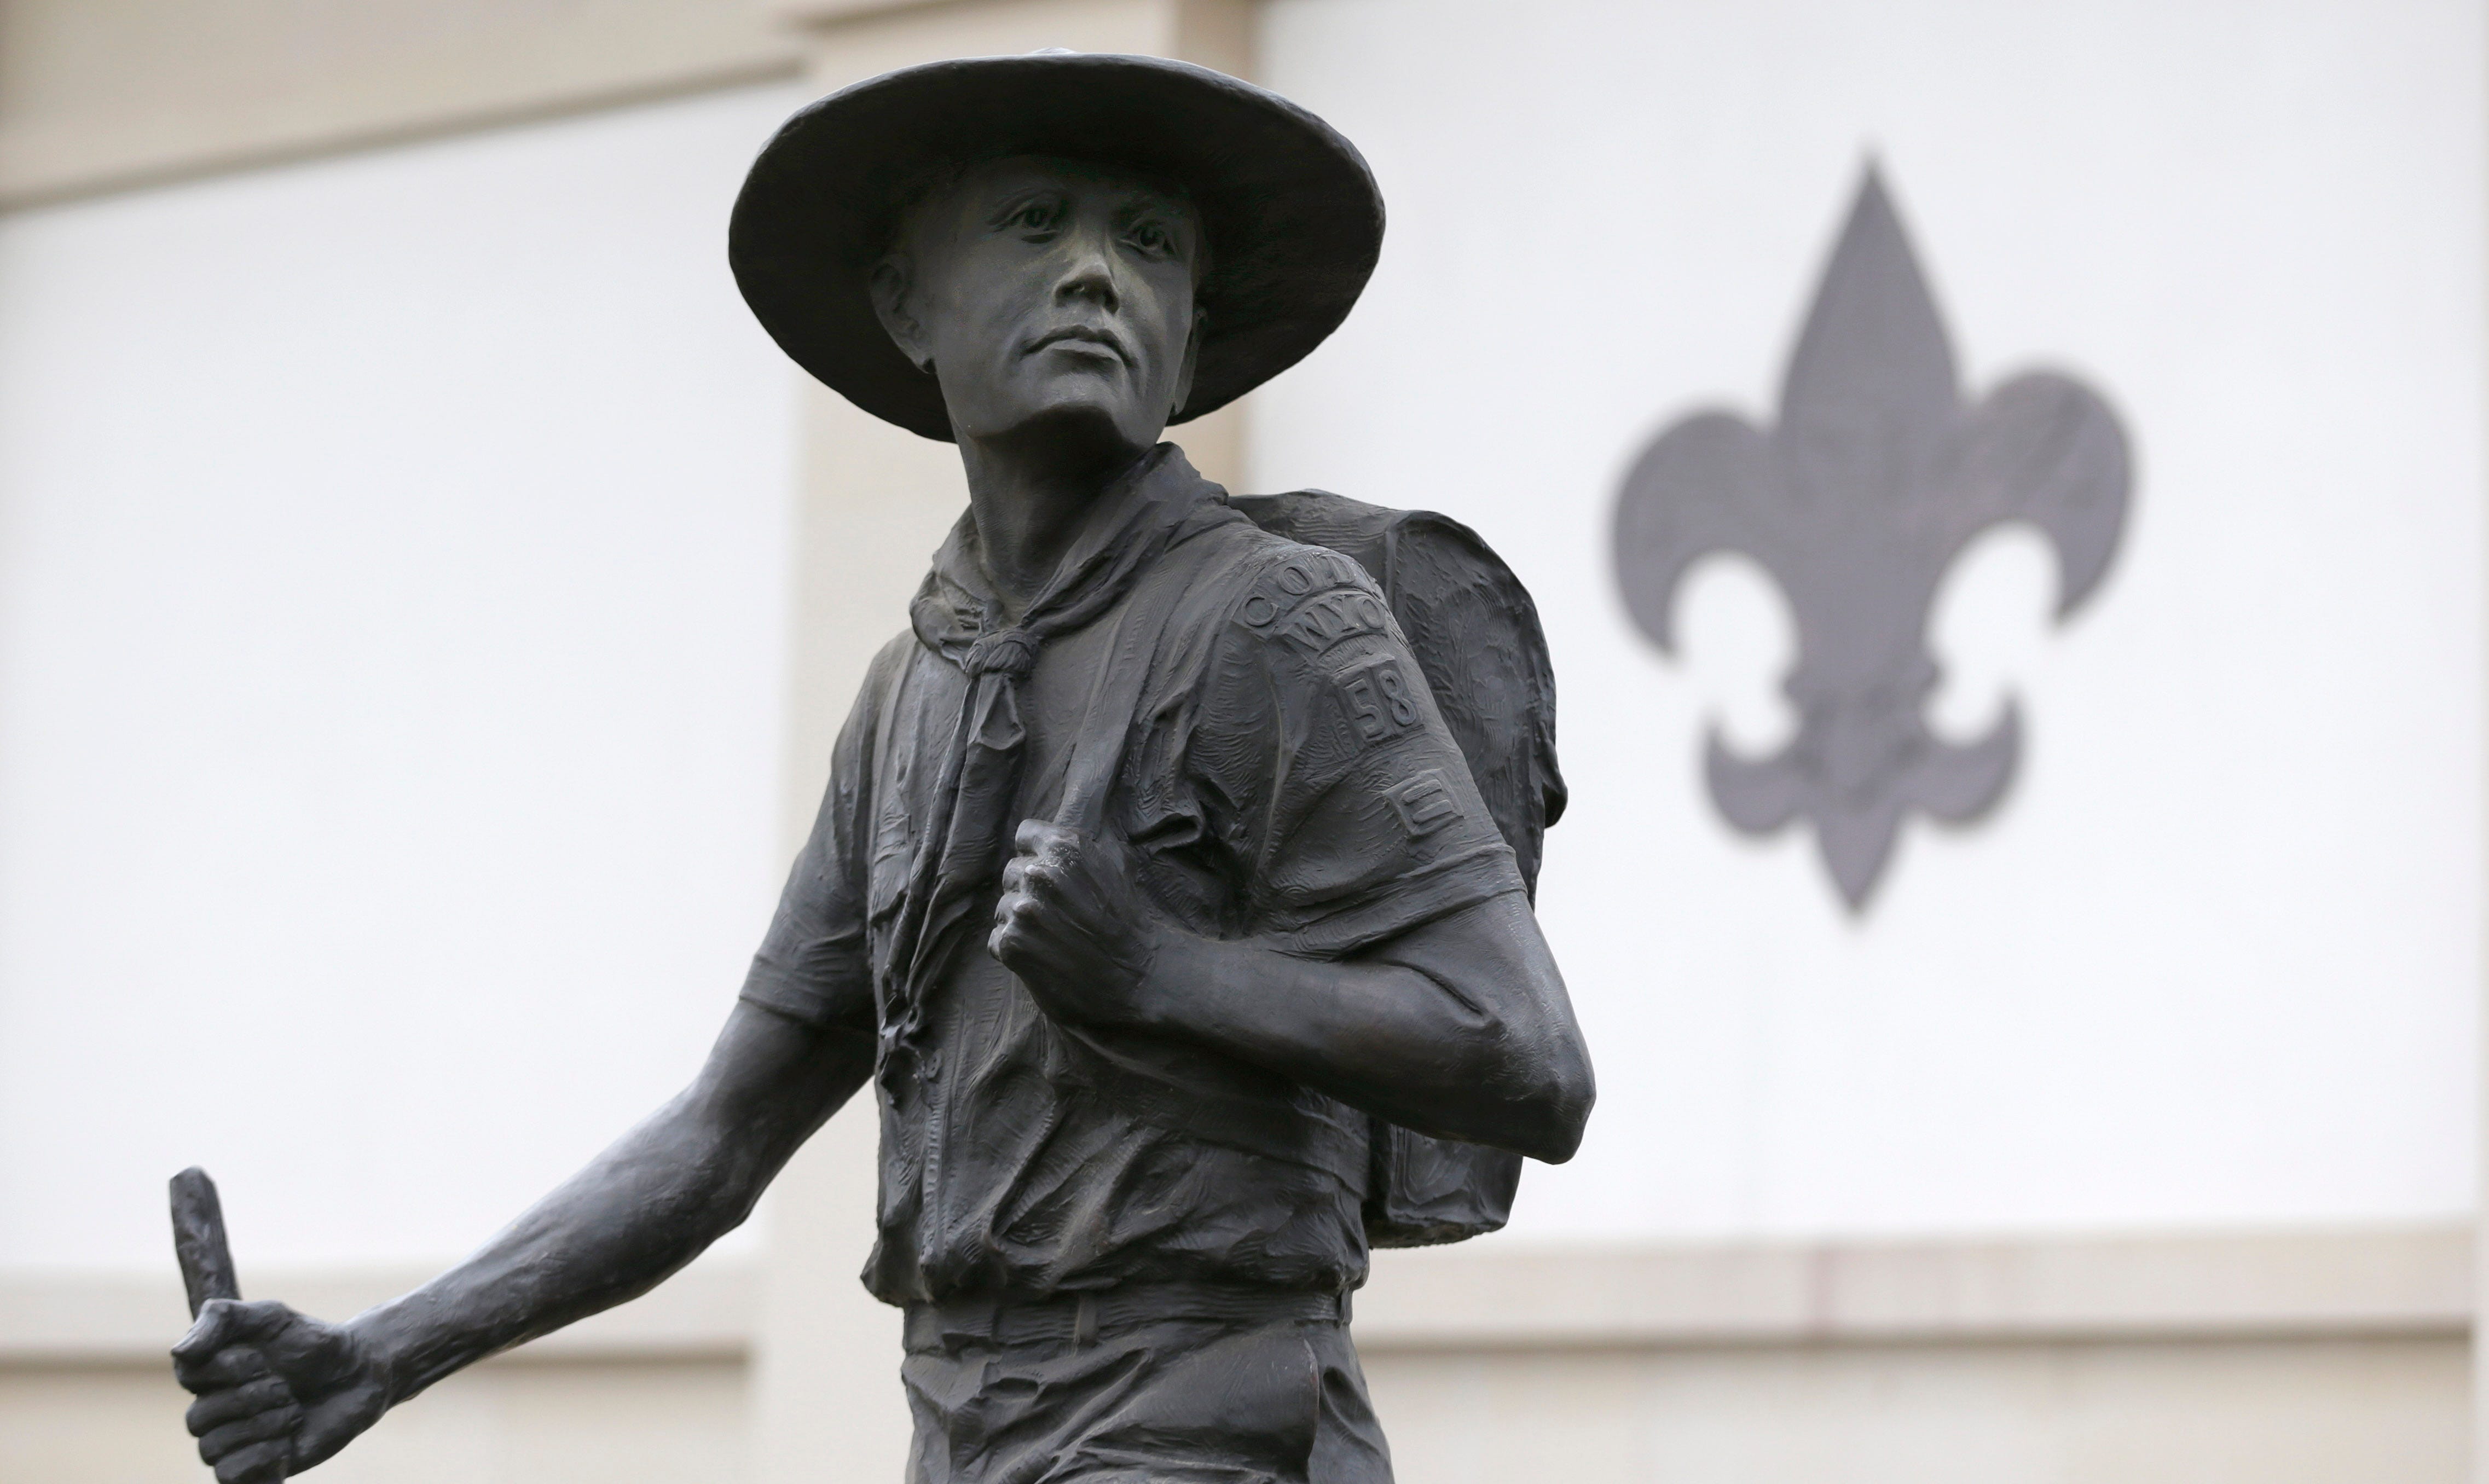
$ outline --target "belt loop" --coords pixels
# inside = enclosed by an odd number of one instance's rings
[[[1077,1298],[1074,1321],[1074,1343],[1076,1348],[1084,1350],[1094,1346],[1098,1337],[1098,1315],[1096,1296],[1084,1291]]]

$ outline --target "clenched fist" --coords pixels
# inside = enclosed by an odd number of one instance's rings
[[[381,1367],[348,1330],[298,1313],[280,1302],[221,1299],[207,1302],[192,1328],[172,1352],[177,1379],[198,1397],[187,1412],[187,1425],[220,1484],[272,1484],[327,1459],[378,1419],[388,1404]]]
[[[1116,840],[1033,819],[1023,822],[1016,836],[1016,856],[1007,865],[988,949],[1020,979],[1049,1014],[1070,1022],[1111,1028],[1138,1028],[1150,1019],[1141,988],[1165,929],[1131,877],[1129,848]]]

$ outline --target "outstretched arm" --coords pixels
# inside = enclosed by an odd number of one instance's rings
[[[1337,960],[1301,956],[1266,938],[1214,939],[1186,931],[1154,910],[1133,883],[1127,846],[1056,825],[1032,820],[1021,827],[989,946],[1056,1017],[1103,1029],[1176,1036],[1224,1052],[1419,1131],[1503,1148],[1553,1163],[1568,1158],[1577,1147],[1594,1094],[1591,1068],[1563,985],[1524,895],[1517,889],[1450,912],[1355,956]]]
[[[210,1302],[174,1354],[177,1378],[197,1396],[188,1424],[222,1484],[267,1484],[328,1459],[394,1405],[464,1366],[645,1293],[741,1222],[785,1162],[872,1074],[873,1010],[855,862],[880,696],[917,641],[906,632],[877,656],[832,756],[830,785],[739,1000],[693,1084],[467,1260],[422,1288],[341,1325],[327,1325],[275,1302]]]
[[[748,1216],[758,1196],[795,1151],[863,1082],[873,1065],[871,1038],[849,1031],[831,1037],[747,1002],[738,1002],[701,1071],[688,1089],[620,1139],[469,1259],[420,1289],[357,1318],[349,1326],[386,1361],[394,1402],[470,1363],[640,1296],[684,1266]]]
[[[737,1004],[696,1081],[470,1258],[418,1290],[332,1327],[272,1302],[211,1302],[174,1354],[178,1377],[199,1397],[188,1414],[203,1455],[225,1484],[280,1478],[327,1459],[391,1407],[463,1366],[639,1296],[677,1270],[748,1215],[758,1196],[802,1142],[860,1087],[872,1070],[872,1037],[854,1030],[815,1028],[747,1001]]]

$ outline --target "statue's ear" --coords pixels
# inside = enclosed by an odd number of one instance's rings
[[[1190,398],[1197,366],[1198,353],[1206,332],[1207,314],[1205,310],[1196,304],[1191,327],[1173,394],[1170,417],[1181,416]]]
[[[895,252],[884,257],[873,269],[869,285],[871,298],[879,322],[907,359],[929,375],[933,371],[931,349],[918,312],[912,261],[904,254]]]

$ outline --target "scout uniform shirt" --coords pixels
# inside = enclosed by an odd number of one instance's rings
[[[915,600],[913,628],[879,652],[834,753],[831,785],[742,995],[805,1022],[875,1034],[882,1152],[877,1241],[864,1281],[883,1300],[909,1305],[971,1295],[1050,1296],[1165,1281],[1338,1294],[1362,1282],[1369,1120],[1344,1103],[1210,1049],[1057,1025],[985,947],[1015,829],[1023,818],[1056,819],[1077,758],[1111,764],[1100,824],[1130,842],[1142,896],[1178,928],[1219,939],[1249,936],[1310,957],[1340,958],[1523,884],[1377,586],[1351,558],[1262,532],[1164,443],[1101,497],[1054,581],[1013,627],[1003,627],[963,516]]]

